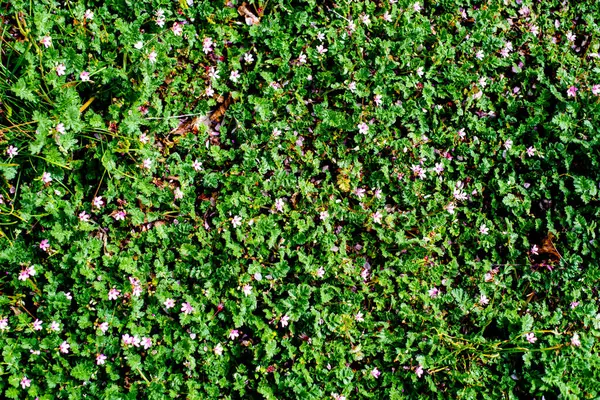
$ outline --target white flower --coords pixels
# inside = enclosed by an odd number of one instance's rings
[[[50,173],[46,172],[44,172],[41,179],[44,183],[48,183],[52,181],[52,177],[51,177]]]
[[[251,53],[247,53],[244,55],[244,59],[246,63],[252,63],[254,60],[253,55]]]
[[[357,322],[364,322],[364,317],[362,313],[362,312],[358,311],[360,312],[356,313],[354,317]]]
[[[233,70],[230,74],[230,78],[229,78],[232,82],[237,83],[240,76],[240,75],[239,71],[235,70]]]
[[[150,169],[152,165],[152,160],[149,158],[145,159],[144,159],[142,164],[142,168],[146,169]]]
[[[139,40],[141,41],[136,42],[134,45],[135,48],[139,50],[142,49],[144,44],[143,41]]]
[[[90,80],[90,76],[89,72],[85,71],[82,71],[80,74],[80,79],[82,82],[86,82]]]
[[[415,11],[415,12],[419,12],[422,8],[418,2],[414,3],[413,7]]]
[[[239,216],[235,216],[232,220],[232,224],[234,228],[241,226],[242,220],[243,219]]]
[[[157,59],[157,53],[154,51],[152,51],[148,56],[148,58],[151,63],[155,63]]]
[[[574,333],[571,340],[571,344],[574,346],[579,347],[581,346],[580,338],[578,333]]]
[[[275,206],[278,212],[283,212],[284,203],[283,199],[280,198],[275,201]]]
[[[489,302],[489,300],[485,294],[481,294],[479,301],[479,304],[483,306],[487,305]]]
[[[369,129],[368,125],[366,123],[362,122],[362,123],[358,125],[359,132],[364,135],[368,133]]]
[[[504,144],[504,147],[508,150],[510,150],[513,144],[513,141],[511,139],[507,139]]]
[[[288,324],[289,318],[290,320],[289,316],[285,315],[281,318],[280,322],[282,327],[286,327]]]
[[[61,352],[67,354],[65,353],[69,353],[69,350],[70,346],[67,341],[64,341],[59,347]]]
[[[107,358],[104,354],[99,354],[98,356],[97,354],[96,361],[97,365],[101,365],[105,364],[105,362]]]
[[[104,206],[104,200],[103,202],[102,197],[95,197],[93,201],[93,205],[98,208]]]
[[[88,20],[93,20],[94,16],[94,13],[89,9],[87,9],[84,15],[84,18]]]
[[[174,198],[177,199],[182,199],[184,195],[183,191],[179,188],[176,188],[174,191]]]
[[[537,150],[533,147],[531,146],[527,149],[526,153],[527,151],[528,156],[533,157],[536,151]]]
[[[57,75],[60,76],[64,75],[66,70],[66,66],[65,65],[61,63],[56,66],[55,69]]]
[[[213,44],[212,38],[208,37],[203,40],[203,50],[205,54],[211,53]]]
[[[489,231],[489,228],[484,224],[482,224],[479,229],[479,232],[484,235],[488,235]]]
[[[323,54],[324,54],[329,50],[326,48],[322,45],[318,45],[316,48],[317,52],[322,55]]]
[[[417,68],[416,72],[419,77],[422,77],[424,74],[424,68],[422,67],[418,67],[420,68]]]
[[[390,14],[386,11],[384,15],[383,16],[383,20],[387,22],[392,22],[392,18]]]
[[[44,36],[41,41],[42,44],[47,48],[49,48],[52,44],[52,38],[49,36]]]
[[[181,36],[183,31],[183,25],[175,21],[171,29],[172,30],[174,35],[177,36]]]
[[[307,56],[303,53],[301,52],[299,55],[298,59],[298,63],[301,64],[305,64],[307,61]]]
[[[221,344],[219,342],[215,347],[213,351],[214,351],[215,355],[221,356],[223,352],[223,348]]]
[[[375,223],[381,224],[381,222],[382,214],[378,211],[372,215],[372,217]]]
[[[317,271],[316,275],[320,278],[322,278],[323,277],[325,273],[325,269],[323,267],[319,267],[319,269]]]
[[[195,171],[200,171],[202,168],[202,164],[199,160],[195,160],[193,164],[192,165]]]
[[[252,287],[249,285],[247,284],[243,286],[242,290],[245,295],[245,296],[249,296],[252,292]]]
[[[169,309],[174,307],[175,305],[175,300],[170,298],[167,298],[164,303],[163,303],[166,309]]]

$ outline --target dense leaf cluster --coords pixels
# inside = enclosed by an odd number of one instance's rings
[[[191,398],[407,399],[426,398],[598,398],[600,358],[595,343],[600,335],[598,245],[600,134],[599,2],[591,1],[467,1],[460,7],[452,1],[307,1],[113,0],[94,1],[16,0],[0,4],[0,366],[0,391],[2,398]]]

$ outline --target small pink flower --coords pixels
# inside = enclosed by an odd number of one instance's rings
[[[113,288],[109,291],[108,296],[108,300],[115,300],[119,297],[120,293],[120,291],[114,288]]]
[[[223,352],[223,348],[221,344],[219,343],[218,343],[213,350],[215,354],[216,355],[221,356]]]
[[[234,70],[230,73],[230,77],[229,78],[232,82],[237,83],[240,77],[240,75],[239,71],[235,70]]]
[[[175,300],[170,298],[167,298],[163,304],[164,304],[165,308],[169,309],[174,307],[175,305]]]
[[[42,330],[42,321],[38,319],[36,319],[33,324],[33,329],[37,331]]]
[[[534,343],[537,341],[537,338],[536,338],[534,333],[532,332],[530,332],[525,335],[528,342],[533,344]]]
[[[322,55],[323,54],[324,54],[329,50],[326,48],[322,45],[318,45],[316,48],[317,52]]]
[[[592,86],[592,88],[591,90],[594,95],[600,95],[600,84],[595,84],[597,85]]]
[[[4,319],[0,319],[0,331],[7,331],[9,329],[8,326],[8,318],[2,318]]]
[[[109,327],[109,324],[106,322],[104,322],[99,325],[99,329],[105,334]]]
[[[376,213],[372,214],[373,221],[378,224],[381,224],[381,219],[383,215],[379,212],[381,211],[377,211]]]
[[[155,63],[157,59],[157,53],[154,51],[152,51],[148,56],[150,63]]]
[[[358,125],[359,132],[364,135],[368,133],[369,129],[368,125],[366,123],[362,122],[362,123]]]
[[[122,340],[125,345],[132,345],[134,342],[134,338],[128,334],[124,334],[123,336],[122,334]]]
[[[101,365],[105,364],[105,362],[107,358],[104,354],[98,354],[96,358],[96,363],[97,365]]]
[[[575,309],[579,304],[579,302],[575,301],[573,302],[571,302],[570,305],[571,309]]]
[[[92,20],[94,16],[94,13],[89,9],[87,9],[84,15],[84,18],[88,20]]]
[[[44,36],[41,41],[42,44],[47,48],[49,48],[52,44],[52,38],[49,36]]]
[[[581,345],[580,338],[578,333],[574,333],[571,340],[571,344],[576,347],[580,347]]]
[[[189,302],[186,302],[182,304],[181,312],[182,312],[187,315],[191,314],[194,310],[194,309]]]
[[[191,167],[193,167],[195,171],[200,171],[202,168],[202,164],[199,160],[195,160]]]
[[[531,145],[528,149],[527,147],[526,153],[527,151],[528,156],[533,157],[536,151],[537,150],[533,147]]]
[[[18,279],[22,281],[24,281],[26,280],[30,277],[29,273],[30,272],[26,269],[20,272]]]
[[[357,322],[364,322],[364,317],[362,313],[362,312],[359,311],[354,317]]]
[[[489,228],[484,224],[482,224],[479,229],[479,232],[484,235],[488,235],[489,233]]]
[[[55,332],[59,332],[60,330],[60,326],[58,322],[54,321],[51,324],[50,329]]]
[[[321,278],[323,277],[325,273],[325,269],[323,267],[319,267],[319,268],[316,273],[317,277]]]
[[[576,95],[577,90],[580,90],[577,87],[573,86],[571,86],[567,91],[568,98],[569,97],[575,97]]]
[[[277,211],[282,212],[283,212],[284,203],[283,199],[277,199],[275,202],[275,206]]]
[[[181,36],[183,31],[183,25],[175,21],[171,29],[176,36]]]
[[[378,94],[374,97],[374,101],[377,106],[381,106],[382,102],[382,96],[379,94]]]
[[[126,215],[126,212],[121,210],[114,214],[113,218],[117,221],[124,220]]]
[[[27,388],[31,386],[31,380],[27,379],[27,377],[23,377],[21,381],[20,380],[20,385],[21,385],[23,389]]]
[[[89,222],[91,216],[84,211],[82,211],[78,216],[79,220],[83,222]]]
[[[249,285],[247,284],[243,286],[242,290],[245,295],[245,296],[249,296],[252,292],[252,287]]]
[[[141,341],[141,344],[146,350],[152,346],[152,342],[151,338],[145,337],[143,337]]]
[[[288,324],[289,318],[290,320],[289,316],[285,315],[282,318],[281,316],[280,322],[282,327],[286,327]]]
[[[418,378],[421,378],[424,372],[423,367],[420,365],[416,368],[415,373],[416,374]]]
[[[434,287],[428,291],[430,297],[433,298],[437,297],[438,296],[440,292],[438,288]]]
[[[7,148],[6,153],[11,159],[15,156],[18,155],[18,149],[14,146],[11,145]]]
[[[369,373],[376,379],[378,379],[381,374],[381,373],[376,367]]]
[[[59,346],[60,352],[65,353],[63,354],[69,353],[69,350],[70,346],[67,341],[65,341]]]
[[[203,39],[203,50],[206,55],[212,51],[213,42],[211,38],[210,37]]]
[[[142,168],[146,169],[150,169],[152,165],[152,160],[149,158],[145,159],[144,159],[142,164]]]
[[[57,76],[62,76],[64,75],[66,70],[66,66],[65,65],[61,63],[56,66],[55,69]]]
[[[82,82],[86,82],[90,80],[90,76],[89,72],[85,71],[84,71],[82,72],[81,72],[79,77]]]
[[[488,304],[489,302],[489,300],[485,294],[481,294],[479,302],[480,305],[484,306]]]
[[[41,241],[39,245],[40,249],[42,249],[44,251],[48,251],[49,247],[50,249],[49,240],[47,239],[45,239]]]
[[[238,330],[232,329],[229,334],[230,339],[233,340],[239,337],[240,335]]]
[[[103,202],[102,197],[95,197],[93,201],[93,205],[98,208],[100,208],[104,206],[104,200]]]
[[[43,183],[50,183],[52,181],[52,177],[51,177],[50,173],[46,172],[44,172],[41,179]]]
[[[537,246],[537,245],[534,244],[531,249],[531,254],[538,255],[538,250],[539,250]]]

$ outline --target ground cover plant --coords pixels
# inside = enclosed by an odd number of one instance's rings
[[[89,1],[13,0],[0,2],[0,355],[0,391],[2,398],[130,398],[401,399],[598,398],[600,394],[598,259],[600,80],[600,7],[596,1],[283,1],[117,0]]]

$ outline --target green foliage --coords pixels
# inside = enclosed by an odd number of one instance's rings
[[[248,1],[244,8],[260,20],[255,25],[235,1],[16,1],[1,6],[0,139],[0,392],[4,398],[191,398],[411,399],[422,398],[599,398],[600,360],[594,341],[600,335],[598,245],[600,135],[599,3],[590,1],[465,2],[464,10],[449,1]]]

